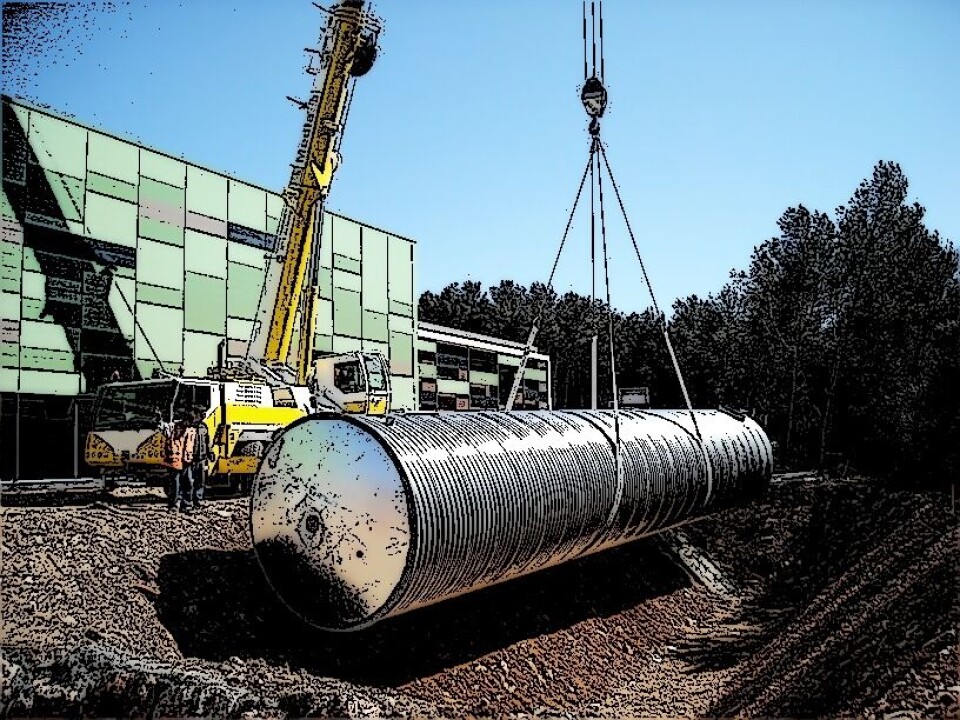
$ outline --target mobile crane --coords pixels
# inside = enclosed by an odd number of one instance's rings
[[[254,326],[242,358],[232,358],[224,341],[217,366],[209,368],[205,378],[189,378],[163,373],[151,380],[107,383],[98,390],[94,422],[85,442],[85,461],[108,479],[126,475],[154,483],[165,476],[162,428],[176,417],[201,412],[212,439],[213,460],[207,466],[210,485],[228,485],[237,490],[246,489],[268,444],[277,433],[293,421],[318,409],[383,416],[390,411],[391,391],[387,361],[381,354],[359,352],[315,357],[314,342],[316,287],[323,206],[339,162],[338,152],[352,94],[353,79],[368,73],[376,58],[380,21],[358,0],[343,0],[325,13],[329,14],[319,50],[307,50],[319,56],[319,68],[307,70],[316,77],[309,102],[300,104],[308,113],[289,183],[283,194],[285,204],[279,228],[277,251],[269,264]],[[296,329],[300,338],[290,358]]]

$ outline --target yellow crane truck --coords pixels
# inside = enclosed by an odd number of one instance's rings
[[[98,390],[92,430],[86,436],[85,461],[108,479],[119,476],[158,483],[163,476],[163,431],[174,419],[202,411],[211,439],[214,458],[208,468],[208,484],[245,489],[271,439],[291,422],[318,409],[386,416],[391,406],[389,367],[382,354],[357,352],[315,357],[314,340],[317,265],[322,208],[339,162],[338,151],[351,99],[353,80],[369,71],[376,57],[380,21],[365,8],[362,0],[343,0],[330,11],[318,54],[319,61],[310,101],[300,104],[308,110],[302,139],[284,196],[285,206],[278,233],[278,246],[267,271],[257,319],[242,357],[224,353],[205,378],[195,378],[164,374],[149,380],[105,384]],[[300,336],[294,351],[296,330]]]

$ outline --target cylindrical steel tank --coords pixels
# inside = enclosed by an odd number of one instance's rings
[[[750,418],[713,410],[695,410],[703,446],[696,436],[689,411],[620,410],[617,422],[613,411],[417,413],[396,416],[392,422],[353,416],[311,416],[292,424],[268,450],[252,488],[251,527],[255,549],[268,580],[287,605],[310,623],[331,629],[351,629],[614,546],[733,505],[747,503],[765,489],[772,472],[772,448],[764,431]],[[620,434],[619,470],[616,448],[616,423]]]

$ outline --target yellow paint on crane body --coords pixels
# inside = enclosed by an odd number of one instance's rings
[[[349,83],[354,55],[362,40],[362,14],[360,9],[340,6],[336,12],[336,33],[317,111],[308,145],[306,165],[299,178],[299,184],[287,198],[291,219],[284,255],[280,284],[271,316],[263,362],[267,364],[281,364],[287,361],[292,343],[296,315],[300,305],[313,245],[317,212],[329,190],[336,167],[334,142],[343,124],[343,114],[349,92]],[[312,361],[314,308],[313,291],[307,290],[309,295],[306,299],[301,328],[301,345],[297,360],[297,372],[301,382],[307,382]]]

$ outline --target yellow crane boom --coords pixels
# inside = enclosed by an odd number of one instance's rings
[[[284,193],[285,207],[277,255],[280,275],[274,283],[267,279],[266,287],[269,295],[261,300],[263,314],[256,326],[249,357],[266,366],[285,365],[290,354],[298,310],[301,314],[300,345],[296,354],[297,383],[307,383],[313,356],[315,290],[310,270],[320,230],[320,210],[329,191],[338,162],[337,150],[348,112],[352,78],[365,74],[371,68],[376,52],[376,40],[380,29],[378,20],[363,9],[363,0],[344,0],[330,11],[323,46],[319,52],[320,66],[311,99],[307,104],[308,115],[302,141],[289,183]]]

